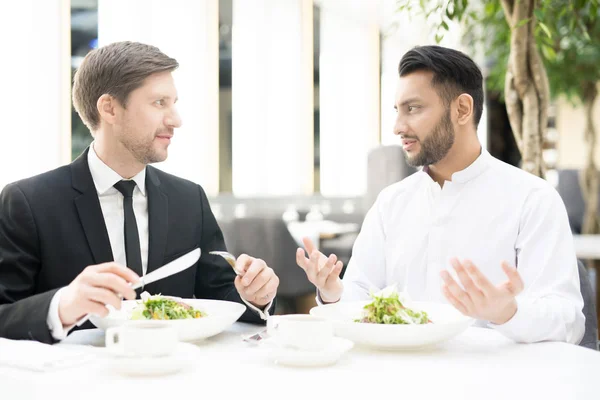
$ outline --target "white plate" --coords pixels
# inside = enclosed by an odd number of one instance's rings
[[[245,305],[239,303],[226,301],[197,299],[177,299],[195,308],[206,313],[206,317],[195,319],[173,320],[141,320],[145,324],[167,325],[177,329],[179,341],[194,341],[204,339],[220,333],[236,322],[246,309]],[[129,319],[132,309],[142,300],[128,300],[123,301],[121,310],[111,310],[108,316],[101,318],[94,316],[90,316],[90,321],[98,328],[104,330],[114,326],[120,326],[124,324],[135,324],[136,322]]]
[[[289,366],[302,367],[311,367],[326,366],[334,364],[340,359],[343,354],[352,348],[354,344],[350,340],[334,337],[328,347],[317,351],[308,351],[285,347],[280,346],[273,343],[273,348],[271,353],[271,357],[277,364]]]
[[[128,376],[155,376],[172,374],[184,369],[192,368],[194,355],[197,350],[196,346],[186,343],[179,343],[172,355],[161,357],[129,357],[111,356],[108,367],[111,371]]]
[[[394,325],[359,323],[353,320],[360,318],[363,308],[370,301],[350,302],[342,302],[315,307],[310,310],[310,314],[332,320],[336,336],[347,338],[356,344],[383,349],[412,349],[431,346],[452,338],[467,329],[475,320],[464,316],[450,305],[441,303],[423,302],[411,302],[410,307],[419,310],[426,311],[433,323],[422,325]]]

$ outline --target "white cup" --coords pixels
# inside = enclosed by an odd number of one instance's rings
[[[301,350],[317,351],[327,347],[330,343],[334,335],[333,325],[329,320],[305,314],[289,314],[291,315],[274,316],[269,318],[267,325],[268,333],[273,336],[276,342],[281,346],[295,348]]]
[[[178,336],[176,330],[170,326],[140,323],[136,323],[107,329],[105,337],[106,348],[111,352],[116,355],[128,357],[155,357],[166,356],[172,354],[178,342]]]

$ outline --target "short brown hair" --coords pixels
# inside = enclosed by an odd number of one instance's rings
[[[93,132],[99,127],[100,117],[97,107],[97,101],[103,94],[109,94],[118,100],[122,106],[126,107],[128,98],[130,93],[141,86],[146,78],[155,73],[175,70],[179,65],[177,61],[161,52],[157,47],[137,42],[124,41],[110,44],[94,50],[87,54],[74,76],[73,91],[72,95],[74,107],[87,127]]]

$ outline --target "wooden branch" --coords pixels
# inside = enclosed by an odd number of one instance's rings
[[[580,175],[580,184],[585,204],[585,211],[582,228],[582,233],[587,234],[595,234],[600,233],[600,217],[597,211],[597,206],[599,198],[600,184],[600,177],[594,161],[594,156],[597,139],[595,127],[593,121],[593,109],[595,101],[598,95],[598,90],[595,82],[586,82],[584,85],[584,92],[583,97],[586,120],[585,140],[587,145],[586,166]]]
[[[539,112],[538,116],[539,120],[539,136],[540,146],[541,148],[547,136],[548,116],[548,112],[550,93],[548,78],[546,70],[541,59],[533,33],[534,32],[530,32],[529,43],[529,66],[532,79],[538,97],[539,107]]]
[[[509,26],[513,26],[512,18],[513,16],[514,0],[501,0],[501,4],[503,8],[505,17]]]
[[[528,65],[528,56],[530,33],[532,30],[532,21],[517,27],[519,22],[533,16],[533,6],[534,0],[519,0],[514,6],[512,20],[513,22],[511,36],[511,48],[509,58],[513,68],[514,80],[514,84],[520,98],[523,99],[530,83]]]
[[[541,143],[539,139],[540,126],[539,125],[539,105],[538,96],[536,91],[534,85],[529,85],[523,97],[523,109],[527,111],[523,113],[523,129],[522,134],[523,138],[522,169],[540,177],[541,166],[539,161],[541,160]]]
[[[509,60],[509,66],[508,64],[505,80],[505,101],[508,117],[515,140],[521,154],[523,154],[523,146],[522,127],[523,111],[520,99],[518,93],[515,88],[513,79],[512,68]]]

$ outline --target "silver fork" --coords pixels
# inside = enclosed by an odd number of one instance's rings
[[[235,266],[236,262],[236,257],[231,254],[231,253],[224,251],[212,251],[208,253],[211,254],[220,256],[225,259],[232,268],[236,274],[236,275],[243,276],[245,272],[238,271]]]

